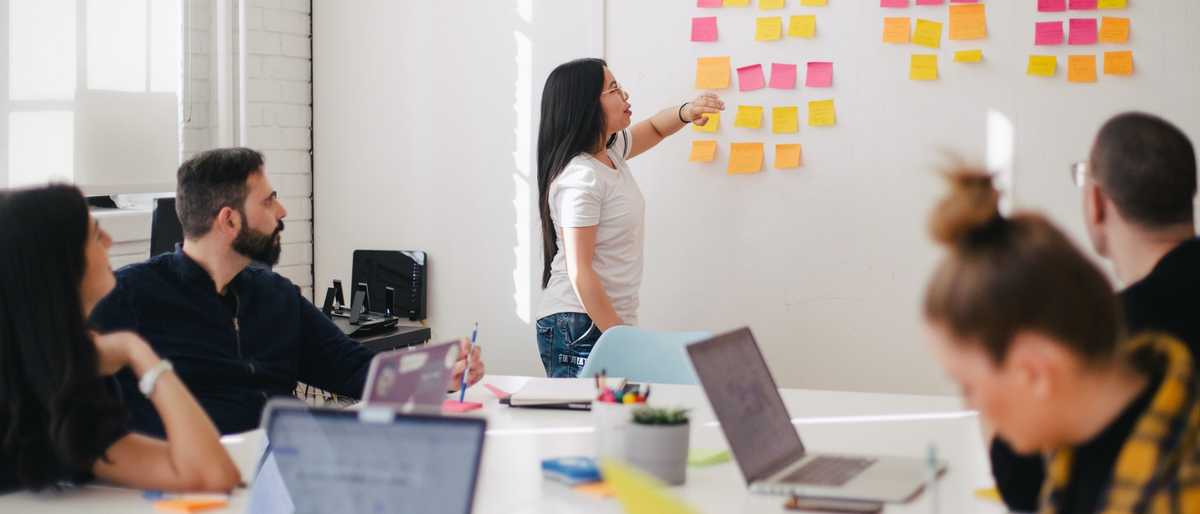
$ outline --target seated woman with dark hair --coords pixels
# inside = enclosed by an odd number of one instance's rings
[[[240,474],[219,441],[219,432],[173,372],[169,362],[160,359],[140,337],[128,331],[99,335],[88,330],[85,320],[94,306],[114,288],[115,281],[106,253],[112,241],[91,216],[79,189],[60,185],[37,189],[0,192],[0,492],[23,488],[34,490],[87,480],[94,476],[112,483],[143,489],[228,491],[240,484]],[[166,425],[167,441],[129,433],[123,428],[128,415],[119,401],[111,375],[128,366],[141,380],[139,389],[154,403]]]

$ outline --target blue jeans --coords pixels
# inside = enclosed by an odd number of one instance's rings
[[[577,377],[601,333],[588,316],[583,313],[564,312],[546,316],[536,321],[537,338],[541,359],[548,377],[557,378],[564,377],[571,378]]]

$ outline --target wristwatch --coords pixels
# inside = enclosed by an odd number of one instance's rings
[[[159,363],[148,370],[139,380],[138,387],[142,394],[147,397],[151,396],[154,390],[159,377],[164,372],[173,370],[173,366],[169,360],[162,359]]]

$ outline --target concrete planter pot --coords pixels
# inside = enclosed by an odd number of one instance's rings
[[[625,455],[627,462],[640,468],[661,479],[671,485],[679,485],[685,483],[690,433],[690,424],[686,423],[677,425],[645,425],[634,422],[626,426]]]

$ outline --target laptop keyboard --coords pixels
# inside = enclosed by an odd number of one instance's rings
[[[865,458],[846,458],[819,456],[781,480],[781,482],[820,486],[837,487],[841,486],[875,463],[877,459]]]

